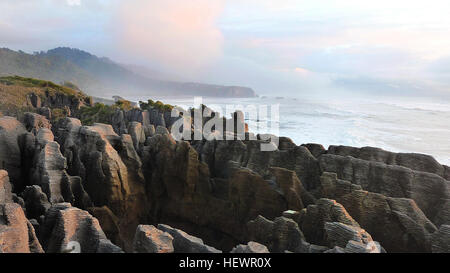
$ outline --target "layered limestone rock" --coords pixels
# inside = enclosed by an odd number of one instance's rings
[[[50,202],[48,200],[47,195],[43,192],[39,186],[35,185],[31,186],[27,186],[23,192],[23,196],[25,203],[26,210],[26,214],[29,219],[39,219],[40,215],[45,215],[47,211],[51,206]]]
[[[135,253],[173,253],[174,251],[173,240],[175,239],[168,232],[162,231],[150,225],[139,225],[137,228],[133,243],[133,249]]]
[[[173,248],[176,253],[221,253],[222,251],[216,249],[210,246],[205,245],[202,239],[196,237],[188,234],[181,230],[173,228],[167,225],[159,224],[158,227],[159,230],[169,233],[173,238]]]
[[[327,239],[325,226],[329,222],[336,222],[348,225],[357,228],[361,226],[354,220],[342,205],[333,200],[327,199],[321,199],[314,205],[310,205],[300,213],[299,226],[306,238],[306,241],[313,244],[320,245],[327,245]],[[344,242],[346,244],[348,240]],[[334,245],[329,247],[334,247]]]
[[[45,251],[49,253],[73,252],[86,253],[119,253],[123,251],[108,240],[101,228],[97,219],[92,216],[87,212],[73,207],[68,203],[62,203],[51,207],[45,216],[41,232],[42,236],[41,238]]]
[[[4,204],[0,204],[0,253],[42,253],[43,250],[35,234],[35,231],[32,225],[27,219],[20,205],[13,203],[6,203]]]
[[[51,129],[52,125],[51,124],[46,117],[35,113],[30,113],[28,112],[24,114],[23,121],[22,121],[28,131],[34,133],[32,134],[37,134],[37,133],[41,127],[42,128]]]
[[[247,222],[248,234],[248,239],[257,242],[266,246],[271,252],[282,253],[286,251],[295,252],[300,252],[301,247],[305,240],[304,236],[301,230],[299,229],[298,224],[291,219],[283,217],[278,217],[273,222],[261,216],[257,216],[254,220]]]
[[[373,242],[371,235],[366,232],[365,230],[360,228],[356,226],[347,225],[340,222],[326,222],[324,226],[325,234],[327,245],[331,248],[337,246],[345,248],[350,241],[361,243],[364,245],[366,245]]]
[[[23,190],[25,183],[25,174],[22,172],[23,162],[21,151],[21,146],[23,141],[23,137],[27,132],[25,128],[16,118],[10,117],[0,117],[0,169],[4,169],[9,173],[9,177],[12,184],[15,190]]]
[[[375,240],[380,242],[383,247],[389,252],[431,252],[430,236],[437,231],[436,227],[425,215],[412,199],[387,197],[381,194],[365,191],[347,181],[338,179],[336,174],[332,173],[324,173],[321,178],[321,188],[322,196],[334,199],[345,207],[346,211],[358,222],[360,226],[370,233]]]
[[[213,175],[219,177],[226,178],[228,174],[227,170],[223,168],[231,161],[237,162],[240,167],[248,168],[263,176],[270,175],[269,170],[270,167],[281,167],[295,172],[302,183],[307,190],[312,190],[317,187],[320,174],[320,170],[318,161],[309,151],[306,147],[298,146],[285,147],[285,150],[265,151],[261,151],[261,144],[266,143],[260,140],[242,141],[214,141],[205,141],[195,144],[195,148],[199,152],[201,160],[207,163]]]
[[[0,204],[12,203],[13,202],[12,191],[12,187],[10,183],[9,178],[7,171],[3,170],[0,170]]]
[[[59,123],[57,137],[69,165],[68,170],[71,175],[81,176],[84,187],[95,207],[107,206],[119,220],[122,242],[128,242],[125,249],[131,249],[131,244],[137,226],[145,216],[147,209],[144,178],[142,172],[142,164],[140,158],[134,148],[131,136],[126,134],[119,136],[115,133],[111,125],[97,124],[90,126],[81,126],[79,120],[67,118]]]
[[[208,242],[213,242],[224,249],[230,249],[237,244],[231,245],[230,241],[246,241],[246,227],[241,224],[256,218],[259,214],[272,220],[287,210],[301,210],[304,206],[303,199],[309,204],[315,199],[306,191],[294,172],[280,168],[272,168],[268,170],[269,176],[265,179],[257,173],[238,167],[230,172],[229,178],[218,178],[210,179],[207,165],[199,160],[196,151],[187,142],[175,142],[168,134],[158,134],[151,138],[144,150],[144,167],[147,184],[148,199],[152,202],[149,210],[152,214],[152,222],[162,222],[178,226],[189,232],[199,235]],[[226,246],[221,243],[222,239],[227,242]]]
[[[383,163],[358,159],[349,156],[345,156],[326,154],[319,157],[322,171],[336,173],[339,179],[346,180],[359,185],[365,190],[372,192],[379,193],[388,197],[413,199],[429,219],[438,226],[450,223],[450,181],[446,180],[442,177],[436,174],[412,170],[405,167],[394,165],[388,165]]]
[[[266,246],[263,245],[256,242],[248,242],[248,244],[247,245],[243,245],[241,244],[232,249],[231,253],[244,253],[248,254],[253,253],[269,253],[269,251]]]
[[[432,252],[435,253],[450,253],[450,225],[442,225],[439,229],[439,230],[435,232],[432,236],[431,240],[432,246]]]
[[[396,165],[405,167],[415,171],[426,172],[436,174],[450,181],[450,173],[446,169],[447,166],[439,164],[432,156],[414,153],[393,153],[379,148],[369,147],[358,148],[346,146],[335,146],[331,145],[326,153],[343,156],[352,156],[352,157],[368,161],[380,162],[389,165]]]

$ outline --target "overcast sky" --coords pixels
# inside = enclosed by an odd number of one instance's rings
[[[178,75],[186,79],[223,84],[245,85],[252,87],[259,93],[270,93],[300,95],[318,93],[325,95],[344,90],[352,94],[382,94],[434,96],[444,98],[450,98],[450,1],[446,0],[381,0],[375,1],[353,0],[124,0],[0,0],[0,46],[28,52],[50,49],[59,46],[76,47],[124,63],[144,65]]]

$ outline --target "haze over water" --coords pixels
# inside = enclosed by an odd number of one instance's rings
[[[445,101],[437,102],[431,100],[426,102],[422,99],[417,98],[405,100],[405,98],[374,99],[313,100],[268,97],[264,98],[239,99],[233,98],[203,98],[203,103],[220,112],[225,109],[225,105],[269,105],[279,104],[280,113],[279,128],[279,135],[289,137],[298,145],[306,143],[320,143],[326,148],[330,145],[345,145],[358,147],[371,146],[395,152],[420,153],[432,155],[442,164],[450,165],[450,103]],[[163,102],[184,107],[192,107],[195,99],[191,98],[160,98]],[[256,133],[267,133],[266,120],[260,120],[257,126],[250,126],[250,131]],[[147,100],[147,98],[138,98],[136,100]],[[216,107],[222,105],[222,110]]]

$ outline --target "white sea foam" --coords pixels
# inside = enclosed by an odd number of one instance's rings
[[[279,134],[291,138],[296,144],[309,143],[319,143],[327,147],[331,145],[346,145],[359,147],[368,146],[378,147],[395,152],[411,152],[428,154],[433,156],[441,163],[450,165],[450,103],[440,102],[428,102],[400,99],[359,100],[325,101],[313,101],[289,98],[278,99],[272,98],[258,98],[244,99],[228,98],[224,99],[210,98],[203,98],[203,104],[210,105],[224,106],[230,104],[249,105],[262,104],[267,105],[280,104],[280,112]],[[160,98],[163,102],[184,107],[191,107],[194,99],[190,98]],[[250,131],[258,133],[266,133],[264,127],[251,126]],[[256,124],[262,125],[266,122],[262,120]]]

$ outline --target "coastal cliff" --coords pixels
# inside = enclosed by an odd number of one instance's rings
[[[289,138],[279,137],[278,150],[261,152],[260,144],[268,142],[261,136],[251,140],[249,131],[242,140],[210,140],[176,141],[170,133],[171,125],[179,119],[171,116],[172,106],[149,101],[136,108],[122,100],[111,106],[93,105],[87,96],[77,93],[68,101],[59,90],[52,94],[26,89],[23,112],[0,109],[0,173],[0,212],[7,221],[0,222],[0,252],[70,252],[73,240],[79,244],[81,252],[153,252],[212,253],[223,252],[246,253],[283,252],[310,253],[322,252],[341,253],[368,252],[450,252],[450,167],[438,163],[431,155],[395,153],[371,147],[330,146],[327,150],[319,144],[296,145]],[[67,109],[61,116],[52,115],[55,109]]]

